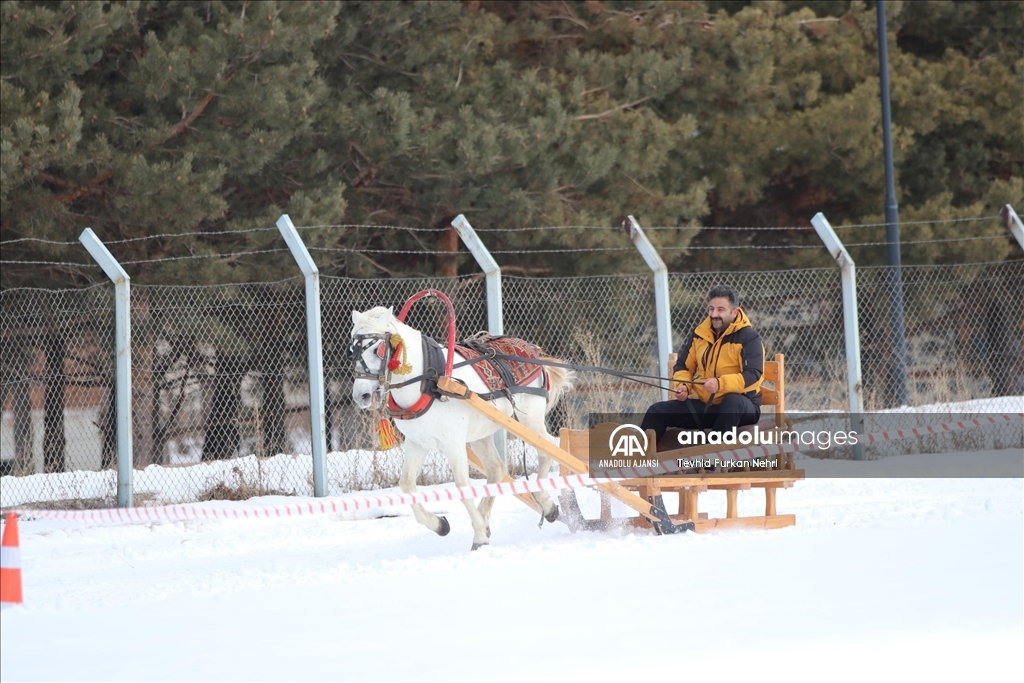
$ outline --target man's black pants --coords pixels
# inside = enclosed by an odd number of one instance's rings
[[[641,430],[653,429],[656,433],[658,442],[664,435],[667,428],[698,429],[710,428],[719,431],[729,430],[733,427],[739,427],[757,423],[760,418],[760,406],[754,404],[746,395],[731,393],[724,396],[720,404],[708,407],[705,403],[692,398],[685,401],[671,400],[654,403],[649,407],[641,424]]]

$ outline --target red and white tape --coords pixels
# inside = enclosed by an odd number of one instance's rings
[[[349,512],[404,505],[445,502],[591,486],[620,479],[674,474],[675,470],[664,468],[633,468],[613,470],[619,477],[590,477],[582,474],[490,484],[482,483],[462,487],[448,486],[409,493],[333,497],[306,502],[255,508],[222,508],[196,504],[127,508],[113,508],[86,510],[14,510],[21,518],[108,523],[233,519],[281,518]],[[862,437],[871,443],[922,436],[997,424],[999,420],[1007,421],[1024,418],[1024,412],[888,432],[867,434]],[[752,446],[706,454],[701,457],[758,458],[794,452],[818,450],[815,445],[772,444]]]
[[[84,510],[16,510],[15,514],[25,518],[109,523],[175,521],[194,519],[241,519],[278,518],[349,512],[403,505],[445,502],[591,486],[597,483],[613,481],[607,478],[591,478],[585,475],[573,474],[565,476],[489,484],[483,483],[461,487],[449,486],[415,492],[411,494],[397,493],[363,496],[347,496],[321,499],[307,502],[256,508],[222,508],[193,504],[129,508],[115,508]]]

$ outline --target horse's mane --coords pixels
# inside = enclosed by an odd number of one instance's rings
[[[377,306],[364,312],[359,319],[353,326],[353,330],[362,329],[372,332],[394,332],[396,319],[391,309],[381,306]]]

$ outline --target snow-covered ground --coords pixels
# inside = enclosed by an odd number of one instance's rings
[[[448,516],[453,532],[441,539],[417,524],[406,507],[386,510],[378,519],[323,515],[297,518],[114,525],[33,521],[20,523],[25,605],[4,610],[0,622],[0,676],[4,680],[569,680],[669,681],[684,680],[1020,680],[1024,667],[1024,496],[1021,479],[811,478],[779,493],[779,512],[797,514],[796,528],[660,537],[638,531],[570,533],[560,522],[538,529],[535,514],[513,498],[499,498],[492,518],[492,547],[470,553],[471,528],[461,503],[427,506]],[[739,495],[741,515],[763,510],[763,495],[754,490]],[[724,515],[725,495],[709,492],[700,501],[713,516]],[[258,506],[297,501],[293,498],[261,498],[239,503],[211,502],[211,506]],[[596,512],[597,494],[580,491],[584,511]],[[894,468],[894,458],[857,465],[867,468]]]

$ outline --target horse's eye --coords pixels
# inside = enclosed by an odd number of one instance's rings
[[[381,342],[378,347],[376,353],[378,357],[383,359],[385,355],[385,343]]]

